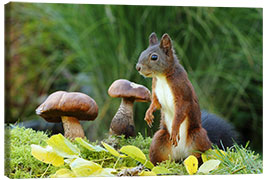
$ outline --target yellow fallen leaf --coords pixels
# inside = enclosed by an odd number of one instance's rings
[[[157,174],[162,174],[160,175],[164,174],[168,174],[173,173],[171,171],[164,167],[159,166],[155,166],[152,170],[153,172]]]
[[[121,154],[117,151],[111,146],[108,144],[104,142],[101,142],[104,147],[113,155],[117,157],[124,158],[127,156]]]
[[[97,145],[95,146],[90,144],[81,138],[77,138],[79,137],[75,138],[76,143],[77,142],[84,147],[91,151],[99,152],[102,151],[107,151],[107,150]]]
[[[145,155],[138,147],[130,145],[126,145],[128,146],[123,146],[120,150],[120,152],[122,152],[130,156],[135,158],[139,158],[145,160],[146,160],[146,156]]]
[[[218,167],[220,163],[220,162],[221,161],[212,159],[210,160],[209,160],[203,163],[200,167],[198,171],[198,173],[202,173],[207,174],[211,171],[217,168],[218,168]]]
[[[111,168],[104,168],[102,169],[101,169],[97,171],[92,174],[91,175],[91,176],[102,177],[112,177],[116,175],[112,174],[113,173],[117,173],[117,171],[115,169]]]
[[[74,145],[67,139],[61,134],[57,134],[52,136],[46,141],[48,145],[52,147],[59,155],[68,158],[75,158],[79,156],[80,152],[78,148]]]
[[[128,146],[123,146],[120,150],[120,152],[124,153],[131,157],[132,158],[140,162],[146,167],[152,169],[154,166],[151,162],[147,160],[145,155],[138,147],[130,145],[126,145]]]
[[[65,178],[76,177],[74,173],[70,170],[65,168],[61,168],[63,169],[60,169],[54,174],[49,177],[51,178]]]
[[[139,173],[137,174],[140,176],[157,176],[155,172],[151,171],[146,171],[144,170]]]
[[[47,146],[44,148],[38,145],[31,144],[31,154],[37,159],[45,163],[52,164],[54,166],[60,166],[64,164],[64,159],[55,152],[52,147],[48,146]]]
[[[81,158],[78,158],[71,162],[70,167],[73,172],[74,172],[77,177],[86,177],[90,176],[96,172],[102,170],[102,167],[98,164],[91,161],[86,160]]]
[[[205,162],[208,160],[208,155],[206,153],[202,153],[204,154],[201,154],[202,161]]]
[[[190,175],[192,175],[196,173],[198,169],[198,161],[196,157],[192,155],[189,156],[189,157],[184,160],[184,164],[187,171]]]
[[[205,162],[211,159],[217,159],[222,160],[221,158],[222,156],[226,156],[226,152],[225,152],[222,150],[213,149],[215,150],[211,149],[210,149],[208,150],[203,153],[202,152],[201,158],[202,156],[202,161]]]

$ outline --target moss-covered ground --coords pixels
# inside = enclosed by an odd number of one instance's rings
[[[47,144],[45,142],[49,137],[48,133],[33,130],[20,127],[5,128],[5,175],[10,178],[35,178],[48,177],[53,174],[59,169],[67,166],[55,167],[44,163],[38,160],[31,155],[31,144],[35,144],[43,146]],[[232,148],[226,150],[226,155],[222,156],[217,154],[212,154],[221,161],[220,167],[210,172],[210,174],[255,174],[262,173],[263,169],[262,160],[262,156],[258,154],[246,147],[236,145]],[[115,167],[116,169],[131,168],[139,165],[138,162],[130,158],[125,158],[118,161],[116,157],[112,156],[109,152],[96,152],[90,151],[76,142],[73,142],[79,149],[81,153],[81,157],[85,159],[90,160],[102,165],[102,167],[106,167],[110,168]],[[118,137],[112,136],[105,139],[103,141],[109,144],[118,150],[125,145],[133,145],[141,149],[148,159],[149,149],[151,140],[150,136],[146,138],[139,134],[134,138],[125,139],[123,136]],[[177,163],[167,160],[159,165],[168,168],[173,174],[182,175],[186,175],[188,174],[183,163]],[[101,143],[98,140],[97,142],[89,142],[94,145]],[[219,152],[218,148],[216,152]]]

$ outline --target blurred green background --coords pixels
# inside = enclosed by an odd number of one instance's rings
[[[117,79],[124,78],[144,85],[151,89],[151,79],[144,79],[135,69],[135,65],[140,54],[148,45],[148,37],[151,32],[156,32],[159,38],[166,32],[172,37],[175,50],[182,64],[186,70],[198,96],[201,108],[218,115],[231,122],[243,136],[245,141],[250,140],[251,147],[258,152],[262,152],[262,8],[231,8],[195,7],[126,6],[106,5],[47,4],[35,3],[9,3],[5,8],[5,38],[5,123],[13,123],[41,119],[35,113],[35,109],[49,94],[59,90],[84,92],[94,98],[99,107],[99,115],[95,121],[85,123],[84,128],[89,139],[92,140],[104,138],[108,131],[111,120],[117,110],[120,103],[120,99],[108,97],[107,90],[112,82]],[[134,105],[136,130],[144,135],[152,136],[158,127],[158,111],[156,117],[154,129],[149,129],[143,119],[149,103],[138,103]]]

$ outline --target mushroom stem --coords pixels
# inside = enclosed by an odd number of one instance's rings
[[[122,98],[122,99],[121,103],[117,112],[112,120],[110,127],[110,133],[113,134],[122,135],[123,133],[126,137],[131,136],[135,136],[135,126],[133,116],[133,107],[134,99],[128,98]]]
[[[84,132],[80,123],[77,118],[68,116],[61,116],[62,121],[63,123],[64,132],[65,134],[63,135],[67,138],[75,139],[77,137],[85,137]]]
[[[134,99],[126,98],[122,98],[121,104],[120,105],[119,110],[130,116],[129,120],[128,118],[130,124],[134,126],[135,126],[133,116],[133,109]]]

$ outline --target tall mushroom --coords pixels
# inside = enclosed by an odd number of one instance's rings
[[[51,94],[36,110],[36,114],[42,117],[49,122],[60,122],[62,121],[64,129],[65,137],[73,139],[77,137],[85,137],[84,132],[81,125],[79,121],[80,120],[84,121],[93,120],[97,117],[98,113],[98,107],[96,103],[92,98],[85,94],[77,92],[72,92],[58,91]]]
[[[122,99],[120,106],[117,112],[113,118],[110,127],[110,134],[115,134],[119,135],[123,134],[127,137],[131,136],[135,136],[135,126],[133,118],[133,105],[134,101],[144,102],[148,102],[151,101],[151,94],[149,90],[145,87],[142,85],[137,84],[124,79],[120,79],[115,81],[114,81],[108,90],[108,94],[112,97],[121,97]]]

